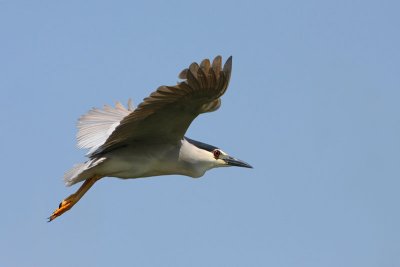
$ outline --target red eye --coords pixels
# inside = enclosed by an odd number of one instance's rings
[[[213,151],[213,154],[216,159],[218,159],[221,154],[220,150],[217,150],[217,149]]]

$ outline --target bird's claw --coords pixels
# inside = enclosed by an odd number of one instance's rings
[[[74,202],[69,198],[66,199],[62,201],[59,205],[59,206],[52,214],[48,219],[48,223],[49,222],[53,220],[61,215],[70,209],[71,209],[74,204]]]

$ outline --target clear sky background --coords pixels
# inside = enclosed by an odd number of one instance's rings
[[[400,266],[400,163],[400,21],[398,1],[148,1],[34,1],[0,0],[0,148],[1,175],[0,200],[0,265],[5,267],[48,266],[283,266],[331,267],[344,266]],[[223,96],[221,110],[198,117],[186,134],[192,138],[221,147],[225,151],[252,164],[255,169],[229,168],[211,170],[198,180],[177,175],[124,181],[110,178],[103,179],[69,212],[51,223],[45,221],[62,200],[79,187],[65,188],[62,179],[63,173],[75,163],[83,161],[85,152],[75,147],[76,119],[91,108],[131,99],[137,104],[160,85],[175,85],[178,73],[192,62],[219,55],[225,58],[233,54],[233,71],[229,91]]]

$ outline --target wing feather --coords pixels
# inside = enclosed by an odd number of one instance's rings
[[[105,143],[107,139],[119,124],[122,119],[126,116],[130,114],[134,109],[131,99],[128,102],[128,108],[126,108],[119,102],[116,103],[115,108],[106,104],[102,109],[94,108],[85,114],[80,117],[77,124],[78,131],[77,136],[77,144],[79,148],[86,148],[90,149],[88,154],[90,154],[96,150]]]
[[[212,63],[207,59],[203,60],[200,65],[193,63],[179,74],[179,78],[184,80],[173,86],[161,86],[141,103],[134,111],[122,119],[107,140],[91,155],[95,156],[132,143],[139,142],[158,143],[156,142],[173,143],[177,142],[183,138],[185,133],[193,120],[201,113],[210,112],[217,110],[221,104],[220,98],[225,92],[228,86],[232,67],[232,57],[229,57],[222,69],[222,56],[216,56]]]

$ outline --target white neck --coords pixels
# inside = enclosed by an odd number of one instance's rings
[[[206,171],[212,168],[217,167],[217,163],[212,154],[208,151],[199,148],[190,143],[183,138],[179,154],[179,161],[182,165],[183,169],[189,172],[185,174],[193,177],[199,177],[203,176]]]

